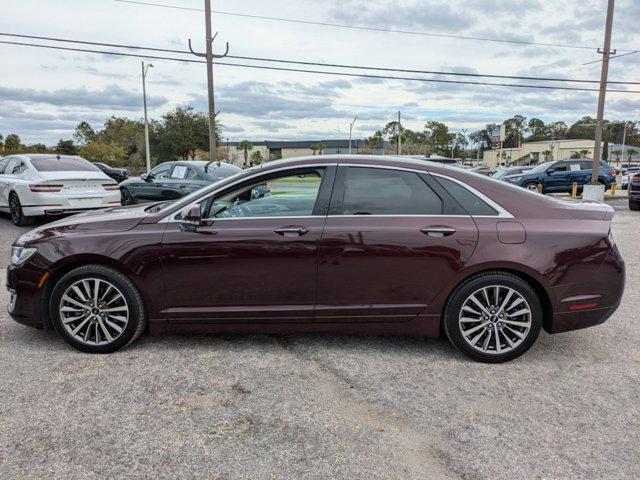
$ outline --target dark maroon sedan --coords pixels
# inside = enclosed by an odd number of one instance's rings
[[[10,314],[16,321],[38,328],[54,327],[66,342],[85,352],[110,353],[132,343],[147,327],[152,334],[179,332],[336,332],[340,333],[439,336],[443,331],[459,350],[478,361],[498,362],[516,358],[532,346],[542,327],[553,334],[603,323],[618,307],[624,287],[624,263],[609,231],[614,210],[603,204],[560,201],[457,168],[412,159],[357,156],[318,156],[273,162],[242,172],[171,203],[117,208],[74,216],[29,232],[14,244],[7,285],[11,293]]]

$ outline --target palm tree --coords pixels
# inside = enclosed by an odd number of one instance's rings
[[[325,149],[326,148],[324,144],[320,143],[318,143],[310,146],[310,148],[313,152],[313,155],[316,155],[316,152],[318,152],[318,155],[322,155],[322,154]]]
[[[590,158],[591,156],[591,151],[587,149],[582,149],[584,150],[580,150],[579,152],[582,156],[584,158]]]
[[[549,156],[551,155],[551,151],[549,150],[545,150],[541,152],[543,154],[545,163],[547,161],[548,161]]]
[[[263,162],[263,158],[261,153],[258,149],[251,154],[251,165],[258,165],[262,163]]]
[[[627,150],[628,156],[628,161],[627,165],[629,166],[633,156],[639,153],[640,153],[640,151],[632,148],[631,148]]]
[[[253,146],[251,142],[247,140],[243,140],[237,145],[236,149],[238,150],[242,150],[243,152],[244,160],[244,164],[243,165],[245,169],[247,167],[248,157],[248,151],[252,150]]]
[[[622,151],[620,150],[613,150],[611,153],[616,156],[616,161],[620,166],[620,158],[622,154]]]

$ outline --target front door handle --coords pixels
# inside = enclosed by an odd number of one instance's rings
[[[438,237],[442,237],[449,236],[456,233],[456,229],[451,227],[443,226],[431,226],[424,228],[420,229],[421,232],[429,236]]]
[[[282,227],[274,229],[274,232],[282,236],[291,237],[296,236],[300,236],[304,235],[309,232],[309,229],[303,226],[285,226],[287,227]]]

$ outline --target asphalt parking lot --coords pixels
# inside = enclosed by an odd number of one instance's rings
[[[484,365],[467,360],[445,341],[416,338],[334,336],[208,335],[145,337],[125,351],[106,356],[88,355],[74,351],[51,332],[44,333],[14,323],[5,312],[8,296],[4,288],[4,269],[0,289],[0,478],[146,478],[281,479],[350,478],[383,479],[404,478],[640,478],[638,450],[640,443],[640,318],[637,307],[640,302],[640,213],[628,211],[625,201],[617,199],[613,233],[627,263],[627,286],[621,307],[609,321],[595,328],[552,336],[545,333],[525,356],[504,365]],[[7,262],[10,243],[24,230],[15,228],[6,217],[0,217],[0,254],[3,267]]]

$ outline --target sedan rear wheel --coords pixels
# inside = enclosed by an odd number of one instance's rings
[[[484,362],[496,363],[510,360],[521,355],[531,347],[538,335],[542,324],[542,309],[536,293],[526,282],[513,275],[500,272],[492,272],[475,276],[462,283],[453,293],[447,306],[444,322],[445,332],[454,345],[469,357]]]
[[[82,351],[93,353],[109,353],[125,347],[139,337],[146,325],[146,320],[143,302],[135,286],[127,277],[112,269],[101,265],[87,265],[73,270],[62,277],[54,288],[51,298],[50,309],[55,328],[67,343]]]
[[[531,182],[524,185],[524,187],[528,190],[534,191],[538,191],[538,184],[534,182]]]
[[[131,194],[127,188],[122,188],[121,191],[121,203],[123,206],[130,205],[134,204],[135,202]]]
[[[33,217],[26,217],[23,212],[22,206],[18,196],[14,191],[10,196],[9,201],[10,212],[11,218],[13,222],[16,226],[26,226],[31,225],[35,222]]]

